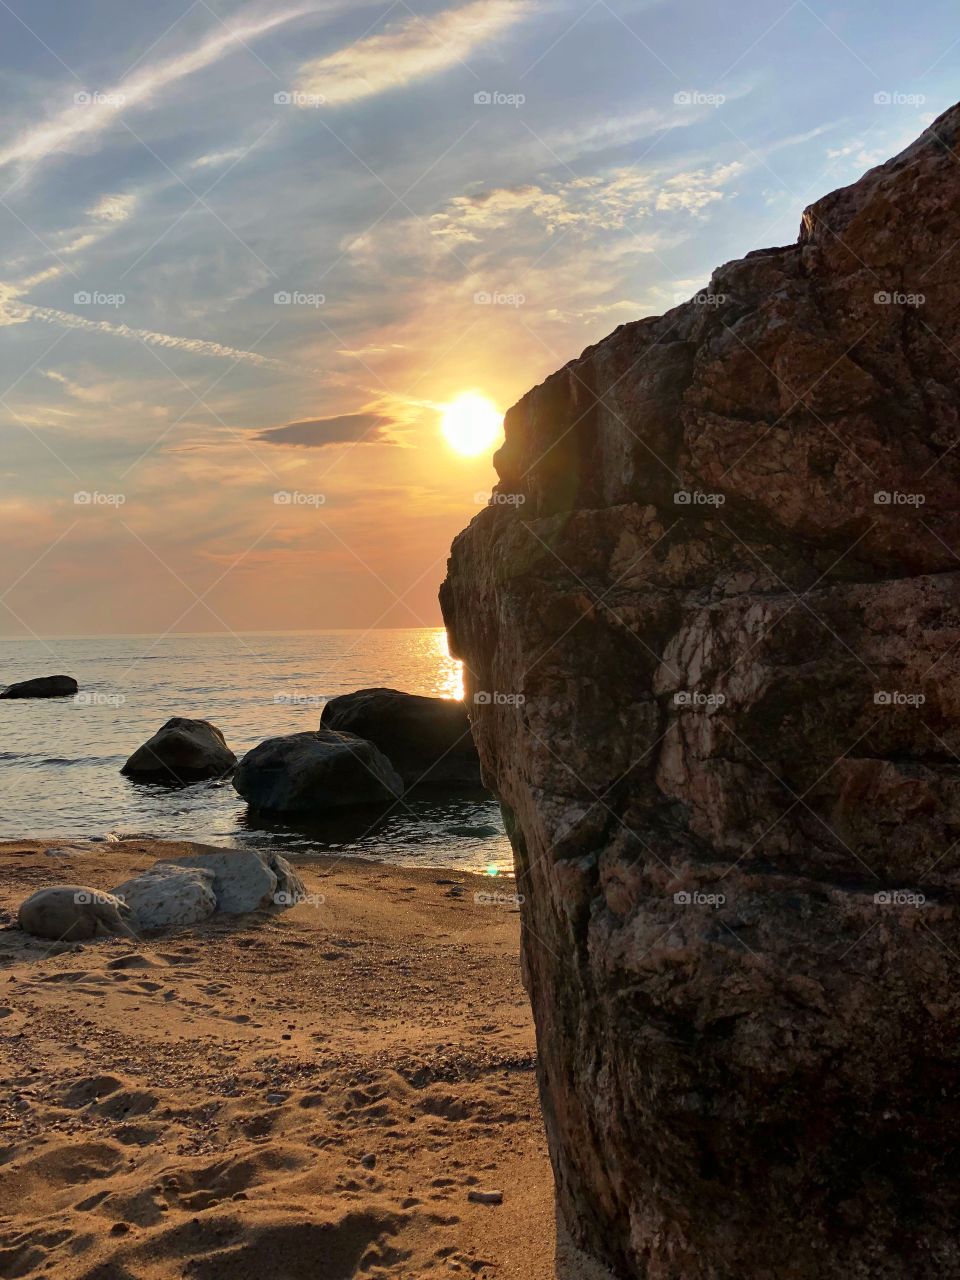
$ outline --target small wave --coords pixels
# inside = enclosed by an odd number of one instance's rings
[[[38,753],[28,753],[0,752],[0,760],[17,760],[32,767],[52,766],[67,767],[76,765],[85,766],[95,766],[122,763],[124,757],[116,756],[111,757],[89,756],[71,758],[61,757],[48,757]]]

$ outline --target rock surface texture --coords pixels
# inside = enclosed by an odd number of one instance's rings
[[[153,781],[187,782],[223,777],[235,767],[237,759],[228,746],[220,729],[208,721],[174,716],[169,720],[145,743],[130,756],[120,771],[126,776]]]
[[[267,739],[246,754],[232,779],[234,787],[253,809],[269,812],[323,812],[346,808],[388,804],[404,793],[403,781],[388,759],[370,742],[351,734],[322,727],[318,732],[307,732]]]
[[[524,964],[541,1046],[541,1090],[562,1211],[576,1238],[622,1276],[657,1280],[890,1280],[960,1276],[960,1004],[957,896],[960,857],[960,108],[952,108],[901,155],[805,211],[798,244],[759,252],[718,269],[706,294],[662,316],[623,326],[526,396],[507,416],[498,490],[523,500],[490,504],[456,540],[441,598],[454,650],[466,662],[474,728],[486,780],[504,801],[523,901]]]
[[[371,741],[384,753],[401,775],[406,786],[428,785],[480,787],[480,763],[471,733],[467,709],[462,701],[417,695],[386,688],[370,688],[335,697],[324,706],[321,720],[322,726],[355,734]]]

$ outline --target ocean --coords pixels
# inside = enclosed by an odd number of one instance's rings
[[[254,818],[228,779],[176,788],[133,782],[119,773],[127,757],[173,715],[204,718],[217,725],[238,757],[267,737],[317,728],[325,700],[362,687],[385,686],[430,696],[462,696],[461,665],[449,656],[442,628],[360,631],[104,637],[0,638],[0,687],[37,675],[61,673],[76,677],[82,693],[76,699],[0,700],[0,837],[85,838],[139,834],[195,840],[216,845],[268,846],[295,858],[328,853],[382,860],[397,864],[493,871],[512,871],[512,855],[496,802],[488,796],[419,795],[405,798],[377,819],[364,812],[306,821]]]

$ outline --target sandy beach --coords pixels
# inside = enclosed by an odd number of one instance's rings
[[[26,840],[0,844],[0,1053],[7,1086],[0,1111],[0,1276],[54,1275],[65,1280],[263,1280],[466,1276],[526,1280],[582,1274],[583,1262],[556,1246],[551,1172],[536,1098],[534,1033],[518,966],[519,914],[512,902],[478,902],[476,895],[512,895],[513,881],[344,860],[300,864],[310,899],[286,910],[227,917],[131,942],[123,937],[51,946],[16,929],[15,908],[33,889],[59,881],[108,886],[159,859],[203,846],[145,840],[73,846]]]

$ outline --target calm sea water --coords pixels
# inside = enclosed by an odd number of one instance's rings
[[[229,781],[200,783],[179,789],[133,782],[121,776],[120,769],[129,754],[174,714],[208,719],[220,727],[238,757],[266,737],[317,728],[324,701],[340,693],[380,684],[422,694],[457,697],[462,693],[460,664],[449,657],[443,629],[400,629],[379,631],[149,637],[54,638],[46,641],[0,638],[0,686],[41,674],[66,673],[78,678],[81,699],[0,701],[0,837],[95,836],[136,832],[224,845],[268,845],[293,856],[335,852],[410,865],[510,870],[513,860],[496,803],[487,796],[406,798],[378,821],[365,814],[303,823],[255,820]]]

